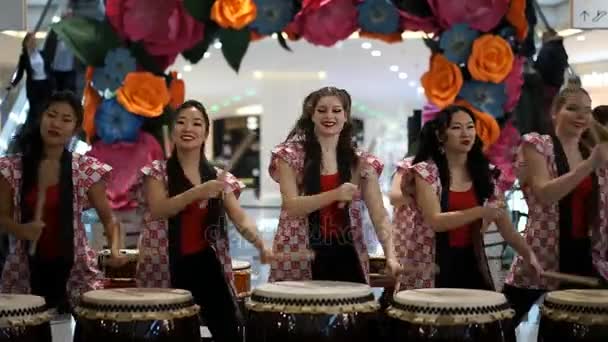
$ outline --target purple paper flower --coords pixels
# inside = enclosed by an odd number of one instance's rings
[[[505,0],[428,0],[430,6],[433,12],[438,19],[439,23],[444,29],[448,29],[456,24],[465,23],[474,29],[484,32],[488,32],[496,28],[507,12],[511,1]]]

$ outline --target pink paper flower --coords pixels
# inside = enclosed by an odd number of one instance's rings
[[[301,11],[295,16],[296,31],[309,42],[313,44],[329,47],[342,40],[347,38],[358,29],[357,18],[358,14],[356,4],[359,2],[355,0],[304,0]]]
[[[428,104],[425,104],[422,110],[422,116],[421,120],[423,125],[427,122],[433,120],[436,116],[436,115],[440,110],[439,108],[431,103],[426,103]]]
[[[155,160],[164,158],[162,150],[156,139],[146,132],[140,132],[138,139],[134,142],[122,142],[111,144],[105,144],[100,140],[94,143],[91,150],[88,154],[113,167],[109,182],[106,185],[106,194],[113,210],[126,210],[138,207],[135,191],[140,174],[140,169]]]
[[[462,0],[458,1],[450,0],[428,0],[430,6],[433,12],[438,19],[440,26],[444,29],[449,29],[452,25],[462,23],[467,24],[472,28],[483,32],[487,32],[493,29],[497,26],[508,11],[510,0]]]
[[[118,34],[124,39],[136,42],[141,41],[149,54],[156,57],[162,64],[163,69],[174,62],[177,55],[183,51],[191,48],[203,38],[203,25],[188,14],[183,5],[183,0],[165,0],[161,1],[139,0],[106,0],[106,15],[110,23]]]
[[[512,187],[516,179],[515,162],[517,150],[521,137],[516,128],[512,124],[510,120],[502,127],[499,139],[486,151],[486,155],[492,164],[499,168],[501,172],[497,185],[502,192],[506,191]]]
[[[519,57],[514,59],[512,69],[509,75],[506,77],[505,82],[507,99],[504,105],[504,112],[511,112],[517,105],[519,101],[521,94],[521,89],[524,83],[523,74],[523,69],[525,62],[525,57]]]
[[[426,17],[422,17],[414,15],[405,11],[399,10],[401,19],[400,24],[402,29],[408,31],[421,31],[434,34],[439,33],[441,29],[440,28],[438,23],[436,17],[432,16]]]

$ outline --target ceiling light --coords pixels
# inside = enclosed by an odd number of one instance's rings
[[[210,107],[210,111],[212,112],[216,112],[219,111],[219,106],[217,105],[213,105]]]
[[[272,39],[277,39],[278,38],[278,34],[276,33],[274,33],[271,35]]]
[[[245,91],[245,95],[248,96],[255,96],[256,94],[256,93],[255,89],[248,89]]]
[[[282,31],[281,35],[284,39],[288,39],[289,37],[287,33],[283,32]]]
[[[361,45],[362,48],[365,49],[370,49],[372,46],[373,45],[369,42],[363,42]]]
[[[410,87],[412,87],[416,86],[416,82],[414,81],[410,81],[409,84]]]
[[[204,59],[207,59],[211,57],[211,53],[209,52],[205,52],[203,56]]]
[[[585,41],[586,39],[587,38],[583,35],[578,35],[576,39],[579,41]]]
[[[192,66],[190,65],[185,65],[183,68],[184,72],[188,72],[192,71]]]
[[[221,49],[222,45],[222,43],[218,41],[214,43],[214,47],[217,49]]]
[[[258,79],[258,80],[263,78],[263,72],[258,70],[254,71],[253,72],[253,77],[254,79]]]
[[[404,72],[400,72],[398,75],[399,78],[402,79],[406,79],[408,78],[408,74]]]
[[[321,80],[325,80],[327,77],[327,73],[324,71],[319,71],[318,74],[319,79]]]
[[[258,115],[263,113],[263,106],[259,104],[253,104],[255,105],[250,105],[237,108],[235,112],[238,115]],[[247,119],[247,123],[252,123],[258,124],[258,120],[257,117],[248,117]]]
[[[432,36],[432,34],[427,34],[421,31],[406,31],[402,33],[402,39],[421,39],[425,37],[426,36]]]
[[[418,94],[423,94],[424,92],[424,88],[422,86],[418,86],[417,89]]]
[[[372,52],[371,50],[371,55],[375,57],[378,57],[382,55],[380,54],[382,54],[380,50],[373,50]]]
[[[395,72],[397,72],[399,70],[399,66],[395,65],[392,65],[389,67],[390,71]]]
[[[61,19],[59,16],[58,16],[54,16],[52,17],[52,21],[53,23],[57,23],[62,20]]]

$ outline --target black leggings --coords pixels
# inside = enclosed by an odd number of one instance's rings
[[[173,272],[174,283],[173,287],[190,291],[196,303],[201,306],[201,314],[213,336],[213,342],[235,342],[242,341],[241,322],[241,317],[232,292],[226,279],[222,266],[214,252],[210,247],[199,253],[181,257],[176,263]]]
[[[61,313],[66,313],[70,311],[67,293],[67,283],[71,269],[71,264],[67,261],[61,258],[50,261],[40,259],[33,256],[30,260],[30,270],[31,292],[34,295],[40,296],[45,298],[46,304],[49,308],[55,308]]]
[[[521,320],[530,310],[536,301],[548,291],[541,289],[531,289],[516,287],[504,283],[503,292],[512,309],[516,312],[513,318],[513,324],[516,328],[521,321]]]
[[[359,258],[354,247],[350,244],[331,244],[324,246],[314,248],[315,254],[315,258],[312,264],[312,280],[318,280],[339,281],[359,283],[367,283],[363,274]]]

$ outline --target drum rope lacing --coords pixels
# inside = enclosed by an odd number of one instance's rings
[[[80,308],[99,311],[114,312],[138,312],[161,311],[168,311],[179,310],[191,307],[194,305],[194,301],[188,301],[180,303],[170,304],[143,304],[135,305],[113,304],[103,304],[91,303],[83,301],[79,303]]]
[[[30,308],[23,308],[8,310],[0,310],[0,317],[5,318],[10,317],[14,317],[34,315],[43,313],[47,311],[49,309],[45,306],[47,305],[41,305],[43,306],[39,306]]]
[[[392,306],[396,309],[403,311],[421,314],[434,315],[478,315],[489,314],[509,310],[510,308],[509,304],[507,303],[496,305],[473,307],[422,307],[419,305],[409,305],[403,304],[393,301]]]
[[[271,304],[293,306],[338,306],[345,305],[364,304],[374,300],[374,295],[372,294],[363,297],[331,299],[327,298],[314,299],[306,298],[307,299],[299,298],[273,298],[254,294],[250,297],[252,301],[264,304]]]
[[[550,309],[568,312],[575,313],[587,314],[598,315],[608,315],[608,307],[586,306],[580,305],[566,304],[562,304],[545,301],[543,305],[545,308]]]

